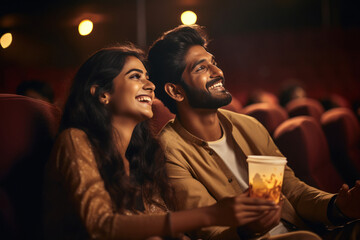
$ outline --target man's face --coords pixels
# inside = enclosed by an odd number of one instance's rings
[[[185,91],[190,106],[194,108],[213,109],[217,109],[230,103],[232,99],[231,95],[224,87],[224,79],[223,72],[218,68],[213,55],[208,52],[200,45],[197,45],[190,47],[185,57],[186,66],[182,76],[184,83],[181,84]]]

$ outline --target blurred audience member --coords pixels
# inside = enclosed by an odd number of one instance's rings
[[[360,121],[360,99],[356,100],[352,103],[352,108],[359,121]]]
[[[333,108],[342,107],[347,108],[351,108],[349,101],[342,96],[338,94],[330,94],[329,96],[320,100],[321,103],[326,111]]]
[[[261,89],[256,89],[258,90],[254,90],[249,96],[246,105],[250,105],[256,103],[263,103],[278,104],[279,102],[277,96],[272,93],[269,92]]]
[[[292,80],[284,86],[280,92],[279,97],[279,101],[281,106],[285,107],[288,102],[294,99],[301,98],[303,98],[307,96],[306,92],[302,85],[297,81]]]
[[[33,98],[38,99],[52,103],[54,99],[54,95],[53,90],[50,85],[44,82],[37,80],[32,80],[28,81],[25,81],[20,84],[19,85],[16,90],[16,94],[26,96]]]

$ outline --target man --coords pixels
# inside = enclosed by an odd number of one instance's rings
[[[156,95],[176,116],[175,120],[168,123],[160,133],[159,139],[166,155],[168,173],[174,187],[179,210],[210,205],[222,198],[239,194],[248,189],[248,177],[246,159],[248,155],[261,155],[282,156],[263,126],[252,118],[218,108],[230,103],[232,98],[229,92],[225,89],[223,72],[217,66],[214,56],[206,50],[207,40],[201,27],[195,26],[180,26],[167,32],[154,43],[149,51],[148,60],[150,77],[157,87]],[[299,229],[307,229],[311,226],[320,225],[341,225],[360,217],[360,181],[350,191],[345,184],[337,195],[326,193],[305,184],[295,177],[293,172],[290,168],[286,167],[284,175],[283,192],[284,198],[279,209],[264,213],[264,217],[240,228],[214,227],[203,229],[191,235],[195,237],[209,239],[245,239],[263,236],[276,235]],[[360,228],[358,224],[351,224],[352,228]]]

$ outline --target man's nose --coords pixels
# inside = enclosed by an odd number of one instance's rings
[[[223,73],[221,69],[215,65],[211,65],[210,70],[211,68],[211,77],[219,77],[219,76],[223,77]]]

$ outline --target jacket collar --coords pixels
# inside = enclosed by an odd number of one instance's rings
[[[172,126],[177,133],[184,139],[186,140],[202,146],[207,145],[207,142],[204,140],[199,138],[188,131],[184,128],[180,121],[178,117],[176,116],[174,120],[173,126]],[[224,127],[225,131],[231,130],[230,131],[231,133],[233,129],[233,125],[231,122],[221,111],[222,110],[218,110],[217,113],[220,122]]]

